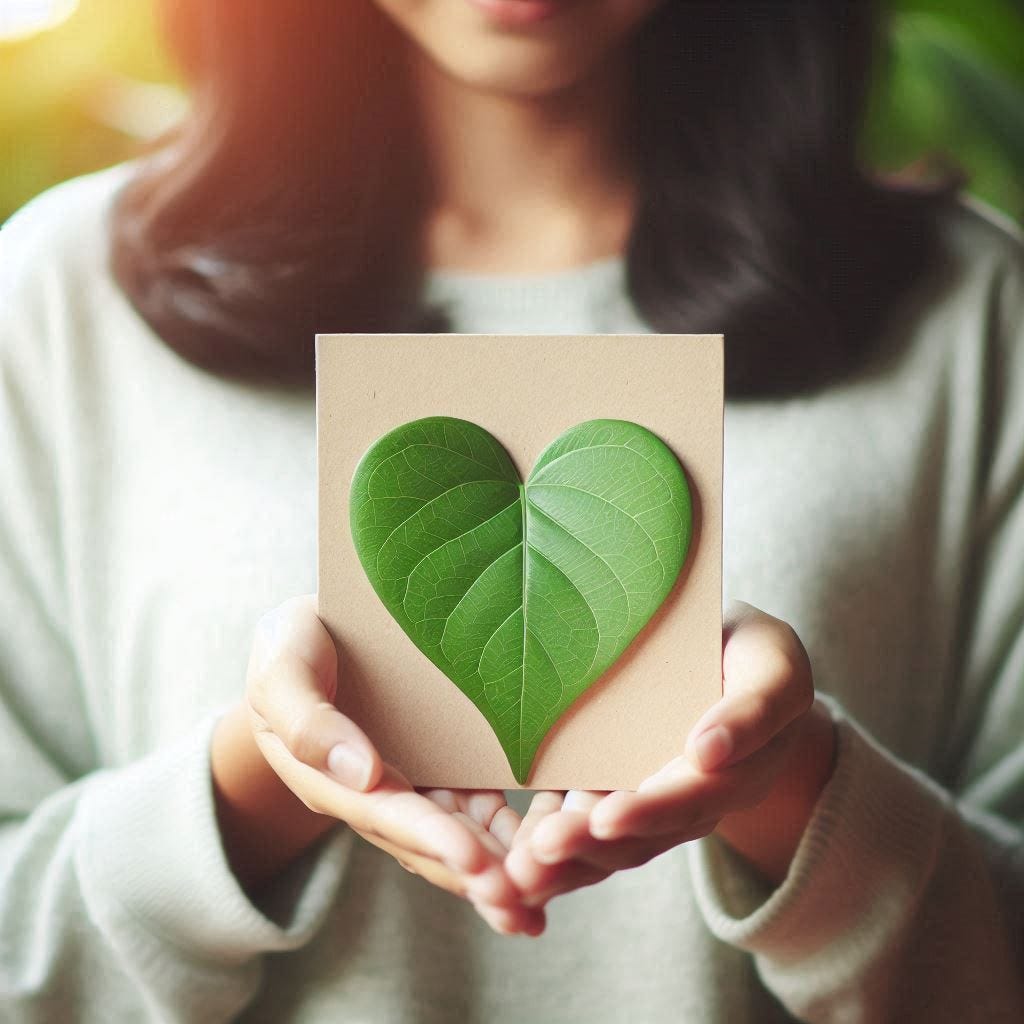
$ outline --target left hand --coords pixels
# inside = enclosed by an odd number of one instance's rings
[[[639,866],[673,847],[716,832],[772,883],[782,882],[817,798],[831,773],[835,742],[831,718],[821,703],[815,703],[811,668],[804,646],[789,625],[748,605],[736,602],[726,614],[723,637],[723,696],[693,727],[682,754],[640,784],[637,791],[537,793],[506,857],[506,870],[528,906],[541,907],[552,897],[596,882],[619,870]]]

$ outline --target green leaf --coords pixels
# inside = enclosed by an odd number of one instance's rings
[[[619,658],[672,589],[684,562],[691,537],[691,500],[684,472],[669,448],[646,428],[622,420],[592,420],[568,429],[542,452],[525,486],[505,450],[487,431],[469,421],[430,416],[401,426],[378,439],[362,457],[353,477],[350,506],[351,532],[358,556],[376,593],[416,646],[469,697],[491,725],[520,784],[526,781],[541,741],[570,705]]]

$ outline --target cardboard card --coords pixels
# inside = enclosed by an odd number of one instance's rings
[[[445,334],[320,334],[316,340],[318,484],[318,608],[339,650],[339,706],[365,729],[382,755],[418,787],[630,790],[681,752],[690,727],[721,694],[721,610],[723,346],[722,335],[615,334],[581,335]],[[666,598],[620,656],[550,727],[520,787],[494,730],[477,707],[408,636],[379,597],[360,561],[350,527],[350,490],[358,462],[378,439],[408,422],[435,415],[465,420],[488,431],[508,454],[524,482],[542,451],[565,430],[594,419],[624,420],[647,428],[672,450],[685,472],[693,511],[692,534],[683,567]]]

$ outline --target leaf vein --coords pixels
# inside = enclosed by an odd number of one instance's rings
[[[408,524],[414,517],[428,508],[435,502],[462,488],[482,483],[507,483],[506,481],[494,480],[481,480],[479,481],[469,481],[457,484],[436,495],[411,513],[391,530],[388,535],[381,543],[377,551],[375,563],[378,574],[381,574],[380,563],[380,556],[386,546],[398,531]],[[451,540],[464,536],[473,530],[469,530],[456,535]],[[515,502],[509,502],[497,514],[511,506]],[[431,550],[428,555],[448,541],[444,542]],[[382,575],[381,578],[387,578]]]
[[[606,567],[625,597],[629,614],[632,615],[632,609],[629,594],[626,590],[619,576],[609,563],[588,544],[570,531],[549,513],[533,502],[529,502],[534,511],[538,513],[555,526],[567,537],[572,541],[578,543],[588,551]]]
[[[657,552],[658,548],[656,541],[638,520],[626,510],[600,495],[573,485],[563,484],[531,484],[530,488],[537,487],[549,489],[554,488],[572,490],[589,496],[617,510],[631,520],[635,525],[649,540]],[[662,504],[654,508],[662,508]]]
[[[498,561],[513,551],[520,544],[516,544],[500,553],[486,566],[481,571],[473,581],[470,586],[452,609],[444,619],[445,625],[443,628],[441,637],[438,640],[438,646],[442,646],[452,617],[470,594],[478,584],[482,576]]]

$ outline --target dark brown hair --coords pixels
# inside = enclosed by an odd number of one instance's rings
[[[312,382],[315,332],[445,330],[444,311],[423,308],[418,296],[423,266],[415,240],[431,191],[404,68],[407,40],[370,1],[166,0],[163,11],[168,38],[193,86],[192,111],[142,162],[116,202],[111,253],[113,272],[130,301],[164,341],[187,359],[213,372],[290,383]],[[815,387],[854,366],[896,301],[925,269],[933,251],[934,210],[952,195],[953,187],[908,190],[877,182],[858,165],[857,141],[876,44],[876,14],[867,2],[690,3],[667,0],[636,33],[635,92],[641,200],[626,252],[628,286],[638,311],[656,331],[726,333],[728,390],[736,397]]]

